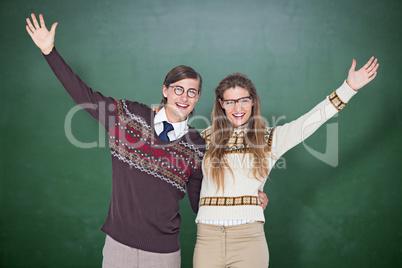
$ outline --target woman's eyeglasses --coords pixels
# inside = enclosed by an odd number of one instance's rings
[[[237,102],[241,107],[246,108],[250,107],[252,103],[252,96],[247,96],[249,97],[245,97],[234,100],[221,100],[222,105],[224,109],[233,109],[235,106]]]

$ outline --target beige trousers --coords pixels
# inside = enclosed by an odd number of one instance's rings
[[[220,226],[198,223],[197,226],[197,240],[194,251],[193,266],[195,268],[264,268],[268,267],[269,261],[269,254],[262,221],[253,223],[230,226]]]
[[[141,250],[134,248],[129,247],[118,242],[113,240],[110,236],[106,236],[105,244],[103,250],[103,259],[102,268],[171,268],[180,268],[181,260],[180,250],[176,252],[170,253],[157,253],[146,251]]]

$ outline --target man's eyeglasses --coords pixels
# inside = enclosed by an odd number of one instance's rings
[[[245,97],[234,100],[221,100],[222,105],[224,109],[233,109],[235,106],[237,102],[241,107],[246,108],[250,107],[252,104],[252,96],[248,96],[250,97]]]
[[[167,86],[169,87],[173,87],[175,92],[175,94],[179,96],[183,94],[185,90],[184,89],[183,87],[179,86]],[[198,90],[196,90],[192,88],[190,88],[187,92],[187,96],[190,98],[194,98],[198,94]]]

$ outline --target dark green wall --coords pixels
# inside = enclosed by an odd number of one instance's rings
[[[326,164],[307,151],[307,146],[324,154],[327,149],[327,125],[323,127],[308,140],[285,155],[285,165],[271,171],[271,181],[264,186],[270,202],[265,214],[267,221],[265,226],[270,252],[270,267],[402,267],[402,232],[400,167],[401,163],[401,134],[400,88],[402,1],[291,0],[277,1],[194,1],[176,0],[109,1],[1,0],[1,73],[1,206],[0,267],[100,267],[102,258],[101,252],[105,237],[100,228],[107,214],[111,188],[110,152],[103,146],[87,149],[79,148],[71,144],[65,135],[64,124],[68,112],[75,106],[56,79],[25,30],[25,19],[31,12],[44,14],[48,27],[55,21],[59,22],[56,34],[56,46],[65,59],[87,84],[105,95],[139,101],[149,105],[159,103],[163,78],[170,69],[181,64],[193,66],[204,78],[204,92],[196,107],[197,115],[209,117],[212,107],[214,87],[223,76],[232,72],[243,72],[254,81],[263,103],[262,113],[272,124],[272,118],[286,117],[281,123],[295,119],[311,108],[342,83],[354,57],[360,68],[372,54],[379,58],[380,66],[378,77],[359,92],[339,115],[331,120],[328,126],[337,127],[338,138],[331,136],[332,161],[340,161],[336,167]],[[196,231],[196,225],[186,197],[181,203],[182,223],[181,238],[183,267],[191,267]],[[99,138],[98,123],[81,110],[73,118],[73,135],[82,142],[105,142],[104,135]],[[207,125],[196,119],[193,125],[201,129]]]

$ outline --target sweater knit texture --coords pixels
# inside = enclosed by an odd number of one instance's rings
[[[235,128],[232,136],[227,145],[226,159],[234,175],[234,177],[227,167],[224,172],[224,192],[221,187],[218,191],[215,183],[208,177],[206,171],[207,166],[205,158],[202,166],[204,177],[202,184],[200,199],[200,206],[196,222],[222,221],[223,220],[236,221],[240,220],[245,221],[265,221],[263,210],[258,198],[258,190],[263,190],[266,179],[260,181],[254,178],[251,171],[253,165],[261,164],[254,161],[250,153],[248,147],[243,145],[243,139],[247,130],[247,124],[238,128]],[[268,161],[268,167],[270,172],[279,158],[286,152],[307,138],[329,119],[339,111],[345,107],[345,105],[356,92],[348,86],[345,80],[342,86],[321,102],[310,111],[299,118],[282,126],[272,127],[266,127],[264,131],[265,135],[266,157]],[[211,142],[211,126],[201,133],[205,140],[207,145],[206,149],[209,149]]]
[[[205,149],[205,142],[194,128],[190,127],[188,133],[176,140],[169,142],[162,141],[155,132],[153,121],[155,114],[152,109],[141,103],[104,97],[101,93],[92,90],[73,72],[54,48],[45,58],[55,74],[73,100],[105,127],[108,132],[112,161],[112,189],[111,200],[108,215],[102,229],[107,234],[115,240],[127,246],[147,251],[162,253],[174,252],[180,249],[179,234],[181,219],[179,212],[179,202],[184,196],[187,191],[193,211],[197,213],[198,209],[200,188],[202,179],[201,164]]]

